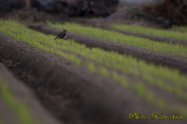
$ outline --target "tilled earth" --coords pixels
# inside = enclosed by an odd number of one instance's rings
[[[0,83],[1,88],[3,87],[3,85],[7,86],[8,89],[12,95],[14,99],[20,102],[21,102],[27,106],[30,112],[31,116],[35,122],[43,124],[58,124],[62,123],[58,121],[47,111],[46,111],[34,94],[24,83],[16,79],[14,75],[11,74],[11,73],[4,65],[0,64],[0,75],[1,81],[3,77],[3,83],[5,83],[6,84],[2,84]],[[20,124],[20,121],[18,117],[17,118],[17,114],[15,111],[10,105],[6,103],[8,102],[3,100],[3,96],[0,96],[0,116],[1,118],[0,122],[2,122],[4,124]],[[2,89],[0,89],[1,92]]]
[[[107,123],[112,124],[117,123],[119,124],[126,123],[126,117],[123,117],[135,108],[131,101],[125,98],[132,99],[134,96],[135,103],[140,102],[145,108],[141,108],[143,112],[143,110],[148,110],[146,105],[142,101],[138,100],[134,94],[126,93],[116,85],[109,80],[103,79],[99,76],[90,74],[83,69],[80,69],[71,64],[71,63],[53,55],[46,54],[10,39],[1,35],[1,62],[5,63],[17,76],[28,84],[35,91],[37,95],[41,100],[44,106],[45,106],[61,120],[67,123],[79,124],[88,123]],[[8,57],[6,53],[9,53]]]
[[[187,59],[183,58],[179,58],[166,55],[159,54],[144,50],[144,49],[126,45],[121,45],[114,43],[110,43],[106,41],[97,40],[93,38],[89,38],[82,36],[69,32],[67,34],[67,39],[72,39],[77,42],[80,43],[85,44],[86,46],[90,48],[94,48],[94,47],[103,49],[107,51],[113,51],[117,52],[121,54],[126,54],[131,55],[140,59],[146,60],[146,61],[160,65],[167,66],[172,68],[176,68],[182,71],[182,72],[186,72],[187,70]],[[45,34],[51,34],[57,36],[61,31],[62,30],[55,29],[43,24],[30,24],[27,26],[37,31],[39,31]],[[167,39],[162,40],[158,38],[157,37],[158,42],[170,42],[174,43],[178,41]],[[127,35],[131,35],[138,36],[135,34],[131,34],[131,33]],[[186,43],[185,41],[184,46]],[[105,26],[104,26],[105,28],[107,27]],[[142,37],[144,36],[139,36]],[[123,31],[122,33],[124,33]]]
[[[158,110],[144,101],[133,92],[129,90],[125,90],[112,80],[102,77],[99,75],[94,73],[88,72],[86,68],[82,67],[78,67],[72,63],[58,56],[38,50],[27,45],[16,41],[0,33],[0,62],[7,66],[15,76],[29,86],[39,100],[45,108],[47,110],[52,114],[51,119],[58,120],[64,124],[128,124],[140,123],[144,124],[153,123],[158,123],[158,121],[154,121],[147,120],[141,121],[136,121],[128,120],[128,114],[132,112],[150,113],[159,111]],[[106,42],[93,39],[89,39],[69,32],[68,38],[87,45],[88,48],[98,47],[110,51],[116,51],[121,54],[129,54],[135,56],[135,57],[166,66],[179,69],[182,73],[187,71],[187,62],[179,59],[168,56],[163,56],[152,53],[148,53],[141,49],[136,49],[129,46],[122,46],[115,44],[107,44]],[[29,26],[46,34],[52,34],[57,35],[60,31],[41,25],[37,26],[35,25]],[[175,121],[159,121],[159,123],[167,124],[168,123],[175,124]],[[178,123],[186,123],[183,121],[177,121]]]

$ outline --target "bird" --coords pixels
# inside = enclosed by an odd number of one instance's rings
[[[55,38],[55,40],[58,39],[65,39],[67,36],[67,30],[66,29],[62,29],[64,30],[58,34]]]

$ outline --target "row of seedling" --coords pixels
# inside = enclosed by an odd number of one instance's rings
[[[143,38],[141,38],[133,36],[126,35],[116,32],[106,30],[98,28],[86,26],[81,25],[73,23],[57,24],[49,23],[50,26],[60,29],[66,29],[70,32],[86,37],[98,40],[116,44],[130,46],[137,48],[140,48],[147,51],[148,52],[164,55],[165,55],[182,58],[187,58],[187,47],[182,45],[176,44],[170,44],[166,43],[158,42],[151,40]]]
[[[15,22],[7,21],[2,21],[0,24],[0,32],[1,32],[9,36],[18,41],[23,42],[35,48],[58,55],[70,61],[78,66],[85,68],[92,73],[96,73],[106,78],[112,79],[128,90],[130,89],[138,94],[148,102],[153,104],[160,108],[169,110],[168,106],[168,102],[162,98],[159,98],[154,94],[150,91],[149,86],[155,86],[162,90],[170,93],[174,95],[180,101],[181,98],[186,99],[186,94],[185,90],[187,87],[186,80],[187,80],[186,76],[180,73],[176,70],[173,70],[157,66],[151,65],[130,56],[120,55],[114,52],[107,52],[97,48],[88,49],[85,45],[78,44],[71,40],[66,40],[66,41],[58,39],[59,40],[54,40],[54,36],[48,35],[48,36],[38,32],[29,29],[22,25]],[[181,109],[173,106],[171,110],[173,109],[181,111],[185,110],[183,105]],[[131,80],[132,77],[136,80]]]

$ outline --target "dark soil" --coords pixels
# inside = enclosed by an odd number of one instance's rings
[[[113,51],[117,52],[121,54],[126,54],[134,56],[140,59],[144,59],[148,61],[146,62],[154,63],[163,66],[174,68],[179,70],[182,72],[186,73],[187,71],[187,61],[184,57],[183,59],[181,58],[173,57],[160,54],[152,53],[143,49],[130,46],[124,45],[123,46],[118,44],[106,42],[107,41],[101,41],[84,37],[79,35],[68,32],[68,36],[67,38],[75,40],[76,42],[86,44],[86,46],[92,48],[94,47],[101,48],[108,51]],[[46,25],[42,25],[41,24],[37,25],[30,25],[29,27],[33,29],[37,30],[46,34],[49,34],[58,35],[61,31],[50,27]]]
[[[60,124],[60,122],[59,122],[51,116],[52,115],[48,113],[38,101],[33,93],[23,82],[19,81],[9,72],[5,66],[0,63],[0,77],[3,78],[4,82],[8,88],[8,89],[11,93],[12,97],[17,100],[23,104],[28,108],[29,112],[31,115],[33,120],[40,123],[41,124]],[[15,112],[9,107],[11,106],[7,106],[6,102],[3,101],[0,96],[0,116],[6,124],[20,124],[19,121],[19,120]]]
[[[6,64],[15,74],[17,76],[25,82],[33,89],[41,101],[43,105],[59,119],[68,124],[126,124],[124,123],[132,124],[137,122],[135,121],[128,121],[127,117],[130,112],[138,111],[139,112],[150,112],[155,110],[149,107],[150,106],[146,104],[139,97],[129,91],[125,90],[116,84],[112,81],[104,79],[97,75],[90,74],[89,72],[82,68],[80,68],[65,60],[54,55],[48,54],[35,49],[31,48],[26,45],[17,42],[1,34],[0,37],[0,61]],[[140,123],[147,123],[145,121],[139,122]]]

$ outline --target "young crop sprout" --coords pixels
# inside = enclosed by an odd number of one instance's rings
[[[64,30],[58,34],[55,38],[55,40],[58,39],[66,39],[67,35],[67,30],[66,29],[62,29]]]

